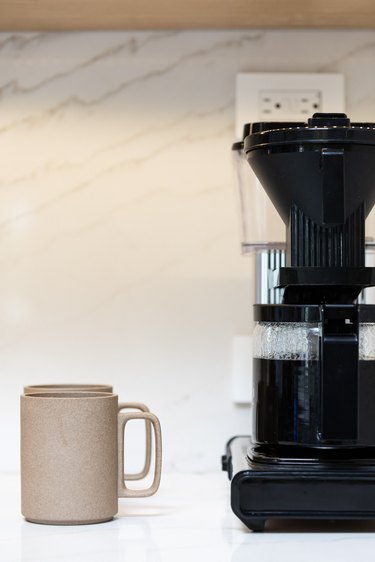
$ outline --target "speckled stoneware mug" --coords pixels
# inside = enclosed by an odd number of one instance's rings
[[[27,394],[39,392],[64,392],[79,391],[100,392],[113,393],[113,386],[108,384],[98,384],[94,383],[90,384],[86,383],[82,384],[76,383],[71,384],[45,384],[29,385],[25,386],[23,390],[24,394]],[[134,473],[128,473],[123,476],[127,480],[139,480],[145,478],[148,474],[150,470],[152,449],[151,424],[147,419],[145,422],[145,436],[146,440],[145,451],[145,459],[143,468],[140,472]],[[145,404],[136,402],[123,402],[121,405],[121,409],[133,409],[145,412],[149,412],[149,408]]]
[[[118,512],[118,497],[146,497],[154,494],[159,487],[161,472],[161,430],[158,418],[150,412],[121,412],[122,405],[118,403],[118,396],[111,393],[83,392],[70,392],[64,391],[27,394],[21,396],[21,511],[27,520],[37,523],[64,525],[71,525],[97,523],[111,520]],[[133,419],[146,419],[153,425],[155,436],[155,468],[153,482],[149,488],[133,490],[127,487],[124,478],[124,434],[126,422]]]

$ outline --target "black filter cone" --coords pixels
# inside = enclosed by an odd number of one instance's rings
[[[375,204],[375,145],[371,146],[344,148],[338,147],[323,148],[306,146],[303,151],[273,152],[268,153],[264,150],[255,150],[247,153],[247,160],[286,225],[289,223],[292,201],[317,224],[322,226],[343,223],[362,205],[364,206],[365,219]]]
[[[267,129],[267,123],[254,124],[245,140],[244,147],[248,161],[287,227],[288,265],[310,267],[362,267],[364,263],[364,250],[365,242],[364,221],[375,204],[375,124],[352,124],[344,114],[317,114],[306,124],[284,127],[282,123],[272,123],[272,128]]]

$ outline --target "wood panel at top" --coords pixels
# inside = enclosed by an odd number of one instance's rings
[[[6,31],[29,30],[86,30],[125,29],[209,29],[242,28],[375,28],[375,0],[183,0],[0,0],[0,30]]]

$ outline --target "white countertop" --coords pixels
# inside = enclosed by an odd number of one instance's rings
[[[358,523],[349,522],[333,524],[328,522],[294,523],[271,522],[264,533],[251,533],[232,513],[229,506],[229,494],[230,486],[225,473],[209,474],[164,474],[159,492],[150,498],[119,500],[119,515],[113,522],[98,525],[65,527],[37,525],[26,522],[20,515],[19,474],[0,474],[0,562],[26,561],[93,562],[201,562],[239,562],[258,561],[299,562],[373,560],[375,551],[375,523],[369,522]]]

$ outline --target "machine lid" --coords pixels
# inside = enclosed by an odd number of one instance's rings
[[[375,123],[351,123],[349,118],[344,113],[315,113],[306,123],[274,122],[260,122],[251,124],[248,128],[249,133],[244,140],[244,149],[246,153],[261,148],[266,148],[283,145],[325,144],[375,145]]]
[[[244,146],[244,142],[242,141],[238,141],[232,144],[232,151],[239,151],[237,152],[243,151]]]
[[[247,123],[243,125],[242,140],[234,142],[232,145],[232,151],[236,151],[240,152],[243,151],[244,147],[244,140],[251,132],[252,123]]]

